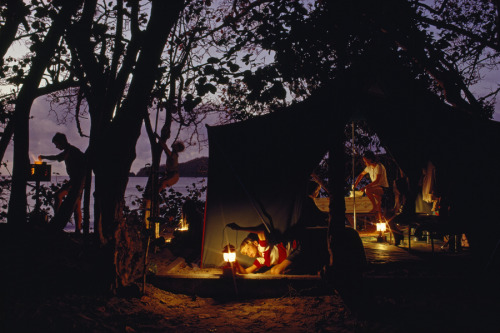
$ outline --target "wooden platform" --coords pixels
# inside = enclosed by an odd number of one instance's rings
[[[228,276],[224,276],[221,269],[219,273],[174,274],[157,275],[148,277],[148,281],[159,288],[176,293],[202,297],[221,298],[233,298],[237,297],[246,298],[259,298],[278,297],[300,295],[319,295],[333,292],[319,276],[311,275],[283,275],[255,274]]]
[[[194,296],[226,299],[243,298],[264,298],[305,295],[325,295],[332,294],[335,289],[318,275],[274,275],[262,273],[244,275],[224,276],[221,269],[199,269],[195,271],[177,270],[178,264],[175,260],[172,265],[172,273],[152,275],[148,276],[147,281],[160,288],[171,292]],[[363,274],[365,286],[377,287],[389,283],[399,281],[408,287],[415,283],[421,283],[421,280],[444,281],[452,276],[437,272],[436,265],[429,265],[429,263],[435,262],[435,258],[442,257],[446,254],[442,252],[435,254],[430,262],[410,251],[402,245],[398,247],[387,242],[377,242],[377,237],[369,234],[362,234],[362,239],[367,262],[367,266]],[[430,253],[430,245],[420,241],[421,251]],[[451,254],[456,259],[458,254]]]

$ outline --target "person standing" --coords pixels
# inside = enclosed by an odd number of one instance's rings
[[[82,182],[84,181],[85,173],[85,155],[76,147],[70,144],[64,134],[58,132],[53,137],[52,141],[57,148],[63,151],[59,154],[55,155],[39,155],[38,160],[55,160],[60,162],[64,161],[66,166],[66,170],[69,177],[69,181],[63,184],[61,188],[55,193],[55,197],[54,210],[56,214],[59,210],[64,199],[68,194],[72,190],[80,189],[77,198],[73,212],[75,223],[75,233],[80,233],[82,228],[81,197]]]

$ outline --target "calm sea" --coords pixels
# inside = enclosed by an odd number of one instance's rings
[[[130,177],[127,187],[125,196],[125,200],[130,209],[139,209],[138,204],[133,203],[142,196],[142,192],[138,191],[137,186],[144,188],[147,182],[147,177]],[[172,188],[186,196],[188,192],[186,187],[193,188],[194,183],[198,189],[207,184],[206,183],[206,179],[199,177],[181,177],[177,183]],[[91,226],[90,224],[91,232],[93,229],[93,197],[91,194],[90,205],[90,216]],[[52,183],[61,183],[69,177],[63,176],[52,176]],[[73,217],[64,230],[71,232],[74,231]],[[33,209],[35,203],[31,196],[28,199],[28,203],[31,209]],[[92,189],[94,186],[93,181],[92,183]],[[45,185],[49,183],[41,183]],[[205,182],[199,183],[204,180]]]

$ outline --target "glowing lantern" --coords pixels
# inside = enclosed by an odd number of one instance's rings
[[[384,234],[386,230],[386,223],[380,222],[382,223],[376,223],[377,231],[379,232],[379,236],[377,238],[377,242],[385,242],[385,238]]]
[[[226,245],[223,250],[223,257],[225,262],[228,263],[232,263],[236,261],[236,255],[235,248],[233,245],[229,244],[230,245]]]
[[[232,277],[230,278],[234,277],[235,271],[235,266],[234,264],[236,260],[236,255],[235,248],[233,245],[229,244],[224,247],[224,248],[222,252],[225,263],[223,267],[223,277],[227,278]]]
[[[377,231],[382,232],[382,233],[386,231],[386,223],[376,223],[376,225]]]

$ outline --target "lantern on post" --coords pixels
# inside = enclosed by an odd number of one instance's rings
[[[226,277],[230,277],[234,276],[235,266],[234,264],[236,260],[236,255],[235,248],[233,245],[229,244],[224,247],[222,252],[224,261],[225,263],[223,267],[223,276]]]

